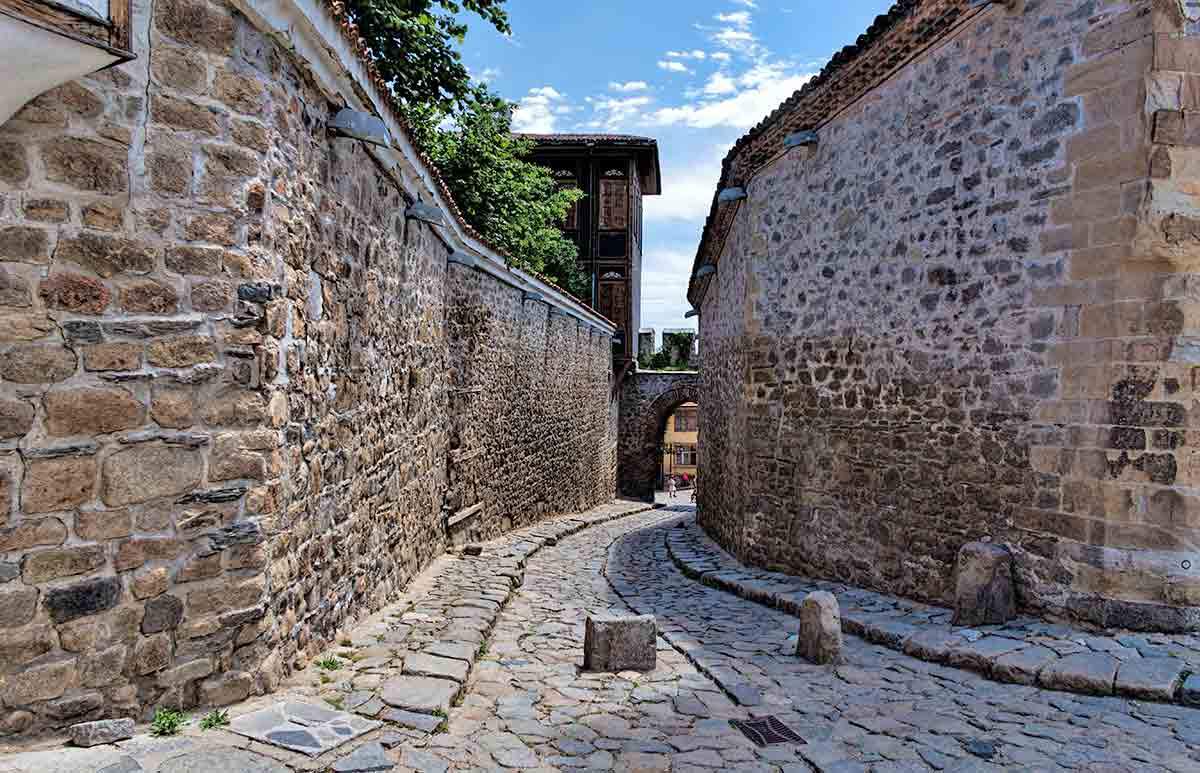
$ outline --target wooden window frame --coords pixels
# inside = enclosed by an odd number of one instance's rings
[[[89,45],[105,49],[116,56],[118,60],[108,66],[114,66],[136,58],[131,49],[132,0],[109,0],[109,19],[103,22],[68,6],[59,3],[35,0],[0,0],[0,13],[52,33]]]

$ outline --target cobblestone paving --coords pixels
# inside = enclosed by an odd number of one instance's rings
[[[666,537],[692,509],[678,504],[671,510],[649,512],[598,525],[540,549],[524,566],[523,582],[502,610],[443,729],[432,734],[394,724],[368,734],[332,754],[313,759],[220,731],[161,741],[139,736],[119,747],[96,747],[93,767],[70,767],[62,751],[26,756],[24,765],[0,758],[0,771],[88,773],[206,771],[272,773],[295,771],[442,771],[548,770],[854,772],[930,771],[1200,771],[1200,711],[1174,705],[1068,694],[985,680],[976,674],[925,662],[851,636],[846,642],[848,664],[835,668],[811,666],[793,656],[795,620],[786,614],[691,580],[667,556]],[[657,668],[649,673],[594,674],[581,671],[584,620],[589,613],[654,613],[661,633]],[[757,748],[729,724],[729,719],[776,714],[807,743]],[[284,700],[314,700],[337,684],[319,680],[234,708],[235,718]],[[406,612],[388,611],[397,626]],[[387,722],[382,705],[375,716]]]
[[[451,713],[446,732],[432,736],[424,752],[454,770],[608,770],[631,771],[743,769],[758,759],[755,748],[726,721],[748,716],[680,654],[659,640],[658,667],[651,673],[604,674],[581,672],[584,621],[590,613],[630,612],[602,576],[609,543],[626,532],[674,515],[660,511],[622,520],[571,538],[530,560],[523,586],[499,619],[463,704]]]
[[[638,612],[656,614],[661,633],[754,714],[777,714],[809,742],[796,748],[806,761],[821,771],[993,770],[1200,771],[1200,710],[1117,698],[1073,695],[1026,686],[991,682],[972,672],[929,663],[853,637],[846,638],[847,665],[835,668],[810,666],[793,656],[796,620],[788,615],[686,579],[671,561],[665,547],[668,524],[632,531],[612,547],[608,572],[613,584]]]
[[[1099,634],[1066,625],[1025,617],[1000,625],[969,628],[951,626],[952,610],[866,590],[748,567],[726,552],[700,528],[692,518],[682,528],[669,530],[666,540],[669,556],[686,575],[723,590],[798,616],[801,601],[809,592],[825,589],[838,597],[845,631],[925,660],[973,669],[998,680],[1026,684],[1038,683],[1054,689],[1092,694],[1119,694],[1140,699],[1200,705],[1200,636],[1125,632]]]
[[[348,773],[387,769],[388,757],[422,769],[422,756],[412,747],[423,746],[463,689],[484,640],[500,615],[500,609],[521,585],[527,558],[566,536],[648,508],[646,503],[618,500],[586,512],[550,519],[478,546],[480,555],[445,555],[432,562],[395,603],[361,622],[305,669],[292,676],[280,691],[228,708],[232,721],[227,729],[201,732],[192,721],[181,736],[163,739],[142,735],[116,745],[0,754],[0,773],[167,773],[216,771],[211,759],[227,760],[220,773],[252,773],[331,770]]]

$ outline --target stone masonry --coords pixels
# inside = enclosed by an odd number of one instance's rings
[[[612,326],[582,306],[571,317],[482,272],[447,264],[448,249],[430,226],[403,217],[408,202],[396,181],[431,177],[428,167],[387,168],[361,142],[331,137],[324,126],[346,100],[317,86],[317,70],[229,5],[203,0],[135,2],[135,61],[55,89],[35,99],[0,129],[0,734],[25,734],[106,717],[145,717],[157,706],[224,704],[269,690],[352,623],[387,602],[449,543],[445,516],[476,505],[475,536],[490,537],[531,519],[609,502],[615,491],[616,406],[609,396]],[[313,4],[324,28],[338,33],[337,12]],[[371,92],[370,78],[359,77],[356,94]],[[347,78],[363,65],[346,61]]]
[[[717,273],[691,282],[689,298],[702,314],[701,522],[724,546],[756,565],[947,603],[953,597],[955,556],[962,544],[989,539],[1012,551],[1020,607],[1098,625],[1167,631],[1200,629],[1200,513],[1194,431],[1200,363],[1194,337],[1200,329],[1194,268],[1200,234],[1196,186],[1200,140],[1192,125],[1200,102],[1200,25],[1186,19],[1177,0],[1037,0],[984,4],[955,0],[901,2],[819,76],[739,142],[726,160],[720,186],[745,188],[745,201],[714,204],[696,264],[716,263]],[[817,142],[786,149],[785,135],[816,129]]]
[[[639,371],[629,375],[621,386],[620,401],[618,464],[618,483],[621,494],[653,501],[656,475],[662,459],[660,447],[668,418],[680,404],[697,401],[700,393],[700,376],[695,372]],[[705,453],[703,441],[700,445],[701,454]]]

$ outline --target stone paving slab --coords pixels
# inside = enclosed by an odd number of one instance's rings
[[[236,717],[228,727],[233,732],[269,744],[316,757],[381,726],[381,723],[343,712],[331,710],[328,706],[320,706],[292,701],[285,701],[271,707]]]
[[[462,687],[460,683],[450,680],[419,676],[405,675],[391,679],[384,683],[380,697],[383,702],[390,706],[407,711],[430,714],[447,712],[458,696]]]
[[[844,632],[927,661],[973,670],[996,680],[1084,694],[1111,695],[1171,703],[1187,703],[1190,696],[1181,686],[1189,673],[1200,673],[1200,636],[1137,633],[1124,631],[1100,632],[1024,617],[1005,624],[970,628],[951,625],[952,609],[900,599],[860,588],[747,567],[713,541],[691,516],[664,532],[669,558],[685,575],[704,584],[798,617],[801,600],[811,592],[823,589],[839,598]]]

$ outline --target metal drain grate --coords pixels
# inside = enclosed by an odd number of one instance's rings
[[[769,716],[748,720],[730,720],[731,724],[743,733],[747,738],[760,747],[783,743],[804,744],[804,740],[775,716]]]

